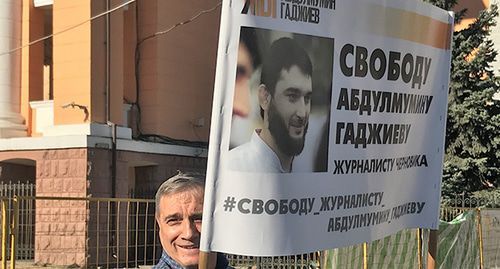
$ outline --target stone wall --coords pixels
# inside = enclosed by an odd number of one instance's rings
[[[86,261],[86,249],[88,212],[86,201],[64,200],[54,200],[36,199],[35,252],[35,262],[41,264],[72,265],[84,265]],[[87,197],[88,180],[87,175],[87,149],[64,149],[60,150],[45,150],[41,160],[37,160],[36,189],[37,196],[58,197]]]

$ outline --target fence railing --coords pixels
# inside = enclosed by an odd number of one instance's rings
[[[225,254],[231,265],[237,267],[252,268],[254,267],[262,269],[287,268],[319,268],[322,260],[322,253],[318,251],[318,252],[300,255],[288,256],[266,257],[243,256],[239,255]]]
[[[161,255],[161,246],[157,234],[157,227],[155,221],[155,207],[154,200],[136,199],[90,198],[86,201],[90,210],[89,214],[88,231],[87,265],[94,266],[100,266],[122,268],[126,268],[130,267],[137,268],[141,265],[153,265]]]
[[[29,196],[1,197],[2,205],[2,225],[1,238],[2,262],[9,260],[34,260],[42,264],[73,264],[90,267],[112,268],[136,268],[143,266],[155,264],[160,256],[162,251],[158,236],[158,232],[154,214],[155,207],[154,200],[144,199],[46,197],[37,197]],[[325,256],[318,252],[300,255],[276,257],[257,257],[234,255],[227,255],[231,265],[241,267],[274,268],[307,268],[320,267]],[[454,218],[468,209],[463,207],[442,207],[441,212],[441,219],[448,221]],[[371,257],[374,249],[370,248],[367,252],[367,260],[377,261],[375,257]],[[35,246],[35,236],[38,240]]]
[[[35,213],[34,203],[31,201],[23,201],[18,203],[19,209],[18,237],[16,244],[17,250],[17,259],[34,259],[34,226],[35,218],[34,211]],[[0,222],[4,221],[11,225],[12,221],[11,217],[14,216],[14,197],[22,196],[35,197],[35,184],[33,183],[19,181],[15,182],[9,181],[11,182],[0,182],[0,196],[5,203],[5,208],[1,212],[5,214],[0,214]],[[6,254],[9,258],[11,246],[9,243],[6,247],[0,246],[1,250],[5,249]],[[3,237],[4,229],[0,230],[0,236]]]
[[[24,182],[20,182],[22,181],[14,182],[10,181],[8,182],[0,182],[0,197],[5,197],[12,198],[15,196],[35,196],[35,185],[34,183]]]
[[[450,198],[446,199],[444,204],[445,206],[461,208],[467,208],[486,207],[490,208],[500,204],[500,197],[494,195],[477,197],[471,196],[467,196],[463,193],[454,196]]]
[[[440,220],[446,221],[450,221],[454,219],[459,215],[465,212],[466,211],[471,209],[472,208],[460,207],[441,207],[440,210]]]
[[[90,267],[121,268],[137,268],[144,265],[151,265],[155,263],[161,254],[161,248],[157,235],[157,228],[154,215],[154,200],[138,199],[97,198],[55,197],[35,197],[22,196],[14,198],[14,202],[20,204],[18,212],[13,212],[13,217],[18,219],[18,226],[17,237],[11,240],[21,241],[26,231],[30,231],[38,241],[37,245],[19,247],[16,251],[16,260],[32,259],[36,256],[31,254],[36,252],[38,264],[68,264],[85,265]],[[36,216],[36,223],[21,215]]]
[[[40,264],[73,264],[95,268],[138,268],[139,266],[154,265],[161,255],[162,249],[159,241],[157,227],[154,214],[155,208],[154,200],[142,199],[51,197],[17,196],[11,199],[4,198],[5,207],[2,211],[4,218],[9,225],[3,229],[2,248],[7,250],[2,260],[33,260],[36,253],[36,262]],[[312,265],[318,267],[320,263],[320,252],[301,255],[276,257],[255,257],[235,255],[226,255],[232,265],[241,267],[276,268],[307,268]],[[38,239],[35,247],[34,241],[34,237]],[[13,245],[15,253],[11,253]],[[7,207],[9,203],[13,208]]]

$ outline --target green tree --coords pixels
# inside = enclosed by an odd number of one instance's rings
[[[498,80],[493,73],[491,64],[495,59],[497,53],[493,47],[493,43],[489,38],[491,29],[495,25],[499,10],[493,5],[487,10],[481,12],[477,19],[465,29],[454,32],[453,39],[451,74],[447,122],[442,194],[444,199],[452,198],[456,194],[464,193],[468,195],[473,192],[498,187],[500,183],[500,112],[500,102],[491,98],[499,88]],[[455,5],[456,1],[435,0],[430,2],[438,6],[449,10]],[[455,21],[458,22],[466,10],[457,13]]]

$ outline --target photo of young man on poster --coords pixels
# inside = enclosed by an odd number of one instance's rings
[[[313,75],[314,70],[312,60],[305,48],[293,37],[284,36],[275,39],[271,44],[262,61],[262,67],[260,71],[260,82],[255,91],[254,98],[258,105],[261,124],[253,130],[248,141],[231,149],[228,154],[227,162],[229,170],[245,172],[276,173],[288,173],[303,170],[300,172],[317,172],[326,171],[327,150],[318,150],[320,141],[311,144],[315,149],[305,147],[310,128],[310,119],[313,103],[312,99],[314,90]],[[323,166],[314,165],[311,169],[297,169],[296,158],[307,150],[309,163],[326,162]],[[326,124],[315,124],[311,140],[318,140],[326,136],[321,134],[327,131]],[[235,95],[234,105],[239,103],[238,96]],[[324,156],[317,156],[318,152]],[[315,37],[306,36],[310,39]]]

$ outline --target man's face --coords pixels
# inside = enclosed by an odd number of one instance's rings
[[[199,246],[203,205],[203,191],[199,190],[189,190],[181,192],[164,195],[160,200],[159,211],[156,217],[159,227],[159,236],[163,249],[177,262],[184,267],[191,268],[197,268],[199,257]]]
[[[253,66],[252,56],[244,42],[240,42],[238,50],[237,67],[233,103],[233,108],[231,130],[230,145],[233,147],[246,142],[245,132],[249,127],[250,123],[248,116],[251,110],[250,98],[251,94],[250,89],[250,79],[254,71]]]
[[[292,65],[289,70],[282,69],[280,78],[275,87],[275,91],[270,103],[268,114],[269,130],[273,137],[280,151],[289,156],[296,156],[302,152],[304,145],[305,136],[307,132],[309,115],[311,108],[312,82],[311,76],[304,74],[296,65]]]
[[[253,65],[251,56],[249,51],[245,44],[241,42],[238,50],[237,67],[236,76],[234,97],[233,102],[233,116],[246,117],[248,116],[250,109],[250,92],[249,81],[251,76],[253,72]]]

